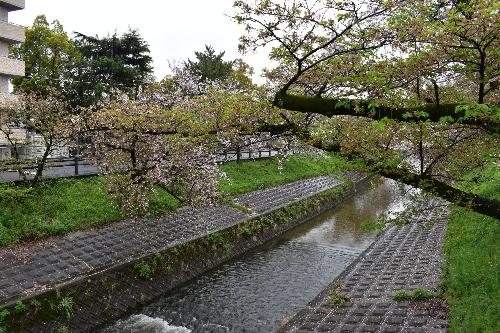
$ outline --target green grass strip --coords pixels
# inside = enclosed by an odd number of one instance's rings
[[[445,250],[447,260],[443,282],[446,288],[447,298],[450,308],[450,332],[471,333],[493,333],[500,332],[500,266],[499,262],[500,254],[500,224],[499,220],[454,207],[449,221],[446,235]],[[492,164],[487,169],[470,174],[468,178],[475,181],[475,184],[461,184],[466,189],[471,190],[475,193],[500,200],[500,168]]]
[[[100,177],[89,178],[49,180],[32,189],[8,184],[0,185],[0,246],[35,240],[99,226],[125,218],[116,203],[107,192],[104,179]],[[228,180],[221,181],[221,190],[229,196],[274,186],[310,177],[335,173],[353,167],[350,163],[336,155],[302,155],[292,157],[284,163],[280,170],[277,158],[254,161],[246,161],[239,164],[232,162],[221,165],[221,169],[227,174]],[[156,216],[170,212],[181,206],[176,199],[166,192],[159,190],[158,195],[151,200],[149,215]]]

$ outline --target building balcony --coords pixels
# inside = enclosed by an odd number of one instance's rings
[[[24,42],[25,38],[25,31],[24,27],[3,21],[0,20],[0,40],[2,40],[10,44],[21,43],[19,42]]]
[[[0,7],[3,7],[10,11],[20,10],[25,8],[25,0],[0,0]]]
[[[24,76],[25,74],[25,63],[22,61],[5,57],[0,57],[0,75],[15,76]]]

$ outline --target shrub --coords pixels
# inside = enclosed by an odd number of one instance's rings
[[[42,304],[39,300],[38,300],[35,299],[31,301],[31,305],[36,309],[37,309],[37,310],[41,308]]]
[[[70,297],[64,297],[59,303],[57,308],[59,313],[63,315],[68,319],[70,319],[73,314],[73,310],[74,302],[72,298]]]
[[[428,300],[432,299],[436,297],[436,294],[426,289],[422,288],[418,288],[412,291],[411,297],[413,300],[417,300],[421,301]]]
[[[17,314],[18,313],[24,313],[26,310],[26,305],[21,301],[17,301],[15,304],[14,308]]]
[[[59,325],[61,326],[58,326],[55,332],[56,333],[70,333],[69,329],[64,325]]]
[[[393,296],[393,299],[397,301],[403,301],[408,299],[409,298],[409,294],[405,291],[403,290],[399,290],[395,292]]]
[[[418,301],[423,301],[432,299],[437,298],[437,297],[436,293],[435,293],[423,288],[417,288],[412,291],[413,292],[408,292],[404,290],[399,290],[394,293],[393,298],[394,300],[399,301],[411,300]]]
[[[145,280],[150,279],[150,278],[154,273],[154,268],[148,263],[144,261],[140,261],[134,265],[134,269],[137,271],[138,275],[140,278]]]
[[[328,303],[331,308],[336,308],[341,305],[345,303],[349,300],[347,296],[340,292],[336,291],[334,291],[329,297],[329,303]]]
[[[8,309],[4,309],[0,311],[0,323],[4,322],[8,317],[9,317],[10,313]]]

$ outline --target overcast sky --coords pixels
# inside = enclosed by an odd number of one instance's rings
[[[226,16],[232,13],[232,4],[234,0],[93,0],[76,1],[72,0],[26,0],[26,9],[10,13],[10,21],[26,26],[30,26],[37,15],[45,14],[49,21],[57,19],[61,22],[68,33],[76,31],[86,34],[104,36],[108,34],[112,34],[115,30],[120,33],[132,28],[138,29],[143,38],[150,44],[151,53],[154,60],[155,74],[158,80],[162,78],[169,72],[168,60],[185,60],[189,58],[194,58],[194,51],[203,51],[205,43],[211,45],[218,51],[226,51],[226,59],[230,60],[241,57],[255,69],[254,81],[263,82],[260,77],[261,71],[268,63],[266,51],[244,56],[240,55],[237,49],[239,37],[243,29]]]

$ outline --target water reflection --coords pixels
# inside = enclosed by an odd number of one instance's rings
[[[342,204],[337,208],[329,211],[319,216],[308,223],[288,233],[283,239],[312,243],[352,247],[365,249],[372,243],[374,234],[363,232],[362,225],[365,221],[374,221],[382,214],[392,217],[398,212],[403,211],[410,201],[402,194],[400,189],[396,182],[384,178],[382,181],[375,180],[367,191],[359,193],[352,198]]]

